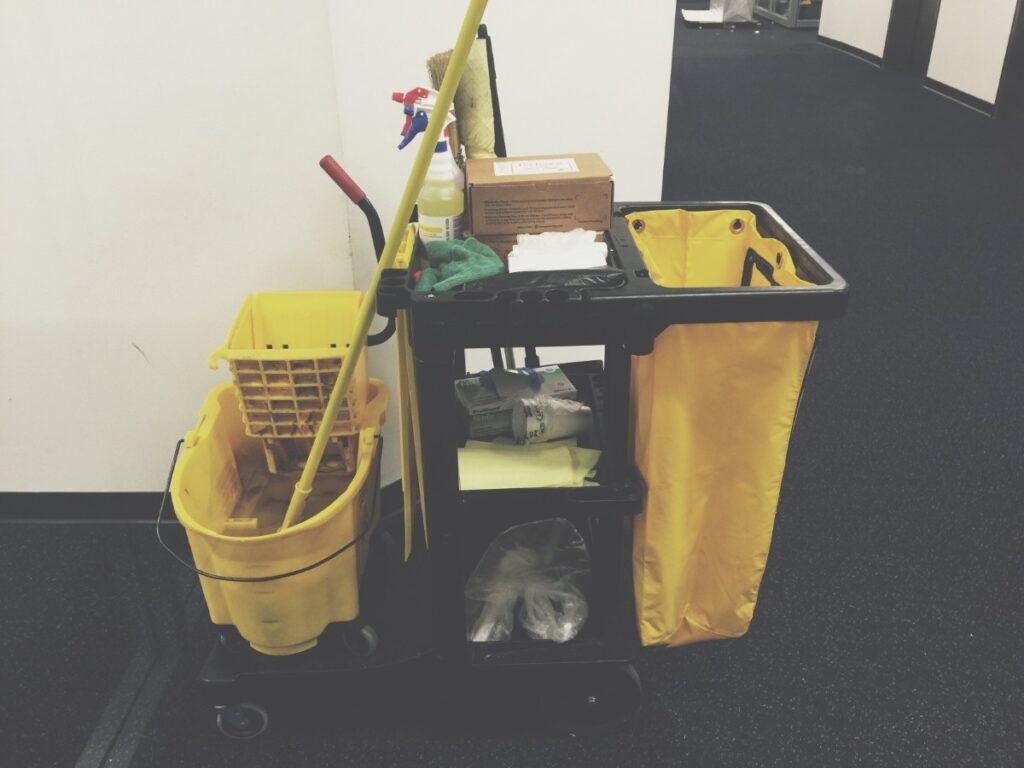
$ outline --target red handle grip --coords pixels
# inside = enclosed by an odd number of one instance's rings
[[[351,199],[353,203],[358,204],[366,198],[366,194],[331,155],[326,155],[320,160],[319,165],[347,196]]]

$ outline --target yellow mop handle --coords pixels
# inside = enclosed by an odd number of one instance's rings
[[[470,0],[446,73],[437,97],[436,105],[431,114],[397,211],[391,225],[384,250],[357,317],[352,346],[347,351],[308,458],[292,496],[280,530],[285,529],[301,519],[332,430],[351,380],[356,363],[365,345],[366,338],[376,310],[375,303],[377,288],[383,270],[390,268],[402,241],[404,232],[424,180],[462,75],[488,0]]]

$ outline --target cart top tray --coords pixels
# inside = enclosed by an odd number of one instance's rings
[[[614,209],[611,229],[606,234],[609,250],[609,269],[600,270],[518,273],[476,281],[447,292],[415,292],[412,274],[419,260],[414,253],[406,253],[412,266],[386,272],[378,294],[378,311],[389,316],[399,309],[411,310],[414,348],[437,346],[448,348],[624,343],[632,354],[647,354],[660,331],[673,324],[829,320],[844,315],[849,289],[846,281],[767,205],[758,202],[692,202],[620,203]],[[790,251],[797,275],[811,285],[801,286],[668,288],[657,285],[651,278],[625,218],[635,212],[668,209],[695,211],[736,210],[752,212],[761,235],[781,241]],[[415,238],[407,238],[407,250],[414,248]]]

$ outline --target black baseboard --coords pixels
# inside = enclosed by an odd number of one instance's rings
[[[42,492],[0,492],[0,522],[151,522],[155,520],[162,496],[161,492],[131,492],[121,493],[99,492],[70,492],[64,493]],[[401,483],[396,481],[381,488],[381,510],[387,512],[401,508],[403,497]]]
[[[874,55],[850,45],[819,34],[818,41],[822,44],[862,60],[877,67],[881,68],[883,62],[882,58]]]
[[[995,105],[930,78],[925,78],[925,88],[960,104],[990,117],[994,116],[996,109]]]
[[[127,492],[123,493],[103,492],[9,492],[0,494],[0,521],[16,520],[45,522],[64,521],[84,522],[115,521],[131,522],[155,519],[162,495],[158,492]]]

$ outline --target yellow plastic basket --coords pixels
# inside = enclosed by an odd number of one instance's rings
[[[211,367],[216,368],[221,359],[228,360],[248,436],[268,439],[311,438],[315,435],[340,369],[343,357],[351,346],[353,329],[363,294],[356,291],[326,292],[266,292],[249,295],[236,318],[225,343],[209,357]],[[361,430],[367,394],[366,352],[360,355],[352,382],[331,436],[352,435]]]
[[[367,560],[369,535],[378,515],[378,438],[387,403],[387,389],[381,380],[369,379],[366,417],[371,421],[357,434],[357,456],[352,472],[321,471],[317,475],[304,519],[281,532],[279,528],[297,476],[269,475],[260,440],[246,434],[234,387],[225,383],[207,396],[196,427],[188,434],[172,477],[171,490],[175,513],[185,529],[197,568],[220,577],[249,579],[286,574],[317,563],[351,542],[356,544],[321,565],[298,574],[253,583],[199,577],[212,621],[220,625],[234,625],[255,650],[268,655],[290,655],[311,648],[329,623],[354,620],[359,614],[359,579]]]

